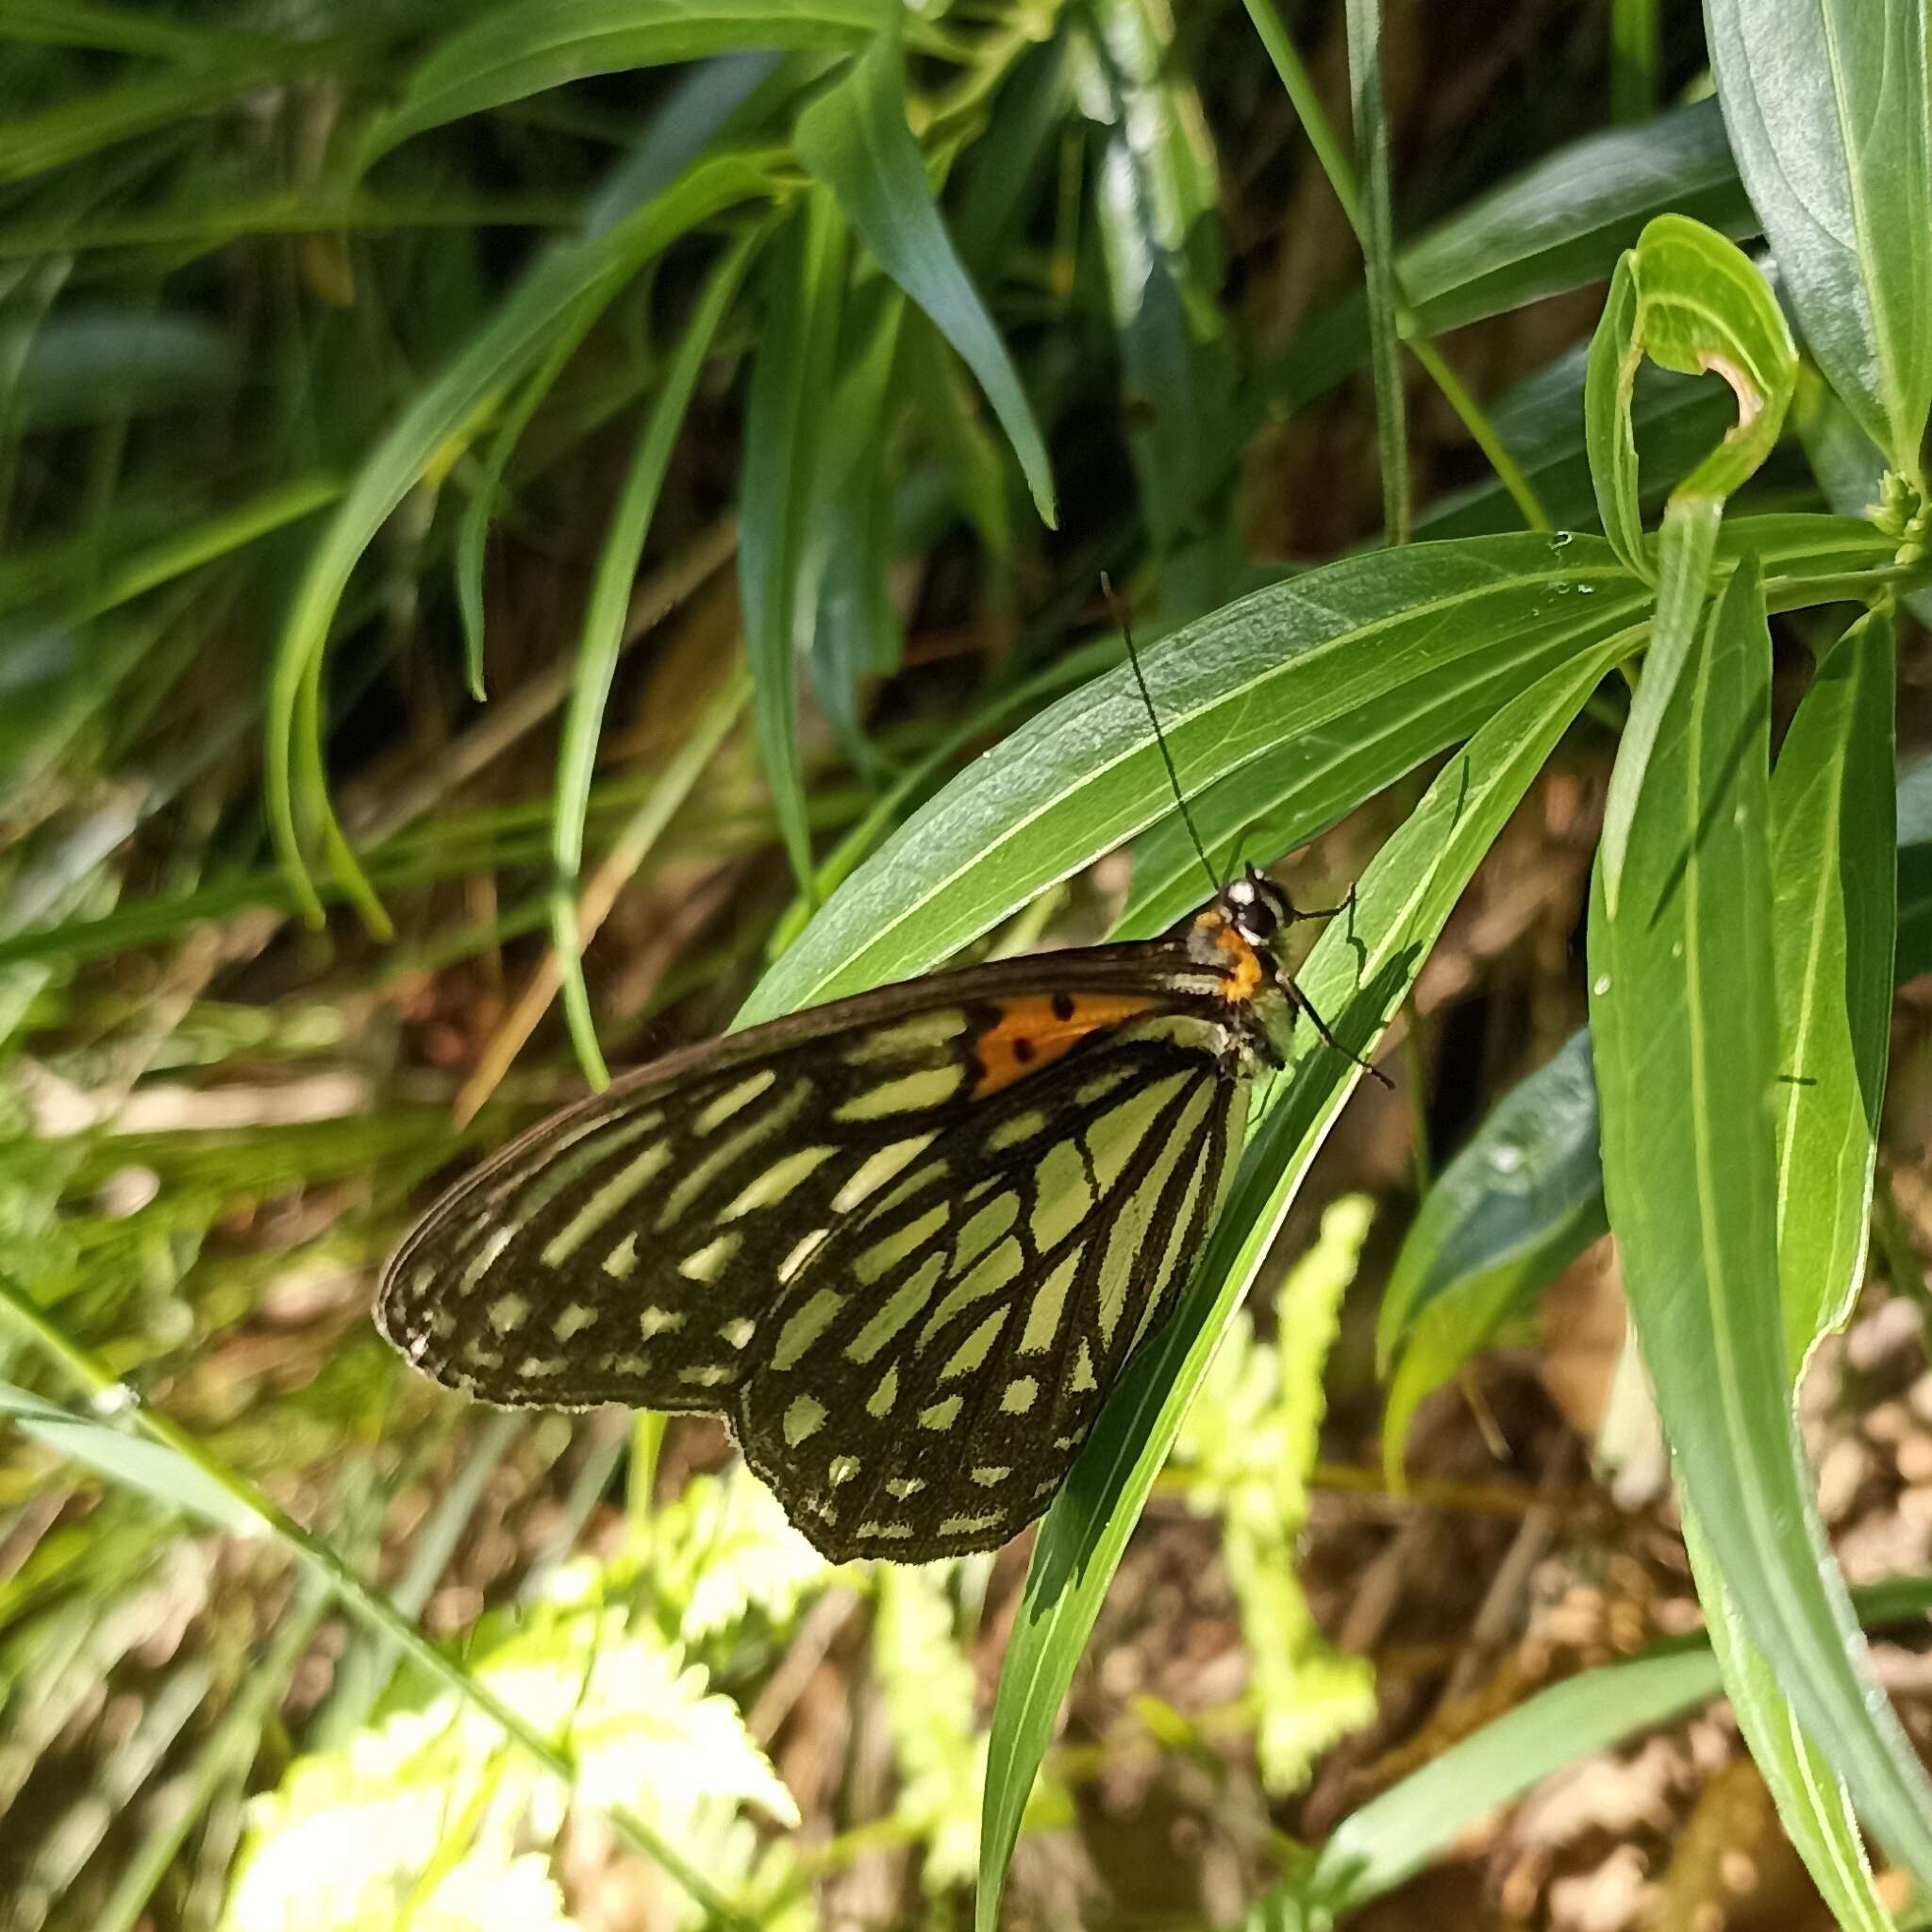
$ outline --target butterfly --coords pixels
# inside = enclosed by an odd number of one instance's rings
[[[891,985],[670,1055],[541,1123],[463,1179],[432,1207],[386,1265],[375,1300],[376,1325],[416,1370],[491,1404],[572,1408],[606,1404],[724,1415],[746,1460],[824,1556],[922,1561],[1000,1545],[1041,1514],[1060,1484],[1127,1360],[1171,1311],[1206,1241],[1237,1160],[1253,1079],[1286,1061],[1298,1013],[1346,1055],[1281,962],[1279,941],[1298,913],[1285,891],[1250,867],[1167,937],[984,963]]]

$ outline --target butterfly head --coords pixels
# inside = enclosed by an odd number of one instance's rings
[[[1216,902],[1228,926],[1252,947],[1264,954],[1270,951],[1283,925],[1295,916],[1287,894],[1250,865],[1242,875],[1225,885]]]

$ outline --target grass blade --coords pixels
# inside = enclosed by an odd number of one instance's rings
[[[406,77],[394,107],[370,125],[360,161],[364,170],[391,148],[421,132],[575,80],[750,50],[817,49],[847,52],[882,31],[897,3],[890,0],[512,0],[462,22]]]
[[[816,609],[816,582],[808,541],[830,421],[831,388],[847,266],[845,223],[831,193],[820,189],[804,195],[775,251],[746,411],[744,461],[740,500],[739,585],[754,690],[753,718],[757,741],[787,851],[801,887],[809,891],[812,874],[803,781],[795,736],[795,691],[803,637]]]
[[[269,695],[264,780],[272,836],[301,910],[314,923],[323,912],[307,867],[294,780],[297,720],[314,705],[313,694],[331,625],[350,575],[377,530],[444,450],[503,390],[551,349],[561,317],[575,315],[580,304],[608,302],[642,264],[696,224],[770,192],[767,175],[744,157],[726,155],[696,165],[663,193],[606,231],[556,242],[545,252],[490,321],[411,404],[366,458],[309,554],[275,648]],[[359,868],[339,844],[340,880],[378,930],[387,924]],[[325,795],[313,789],[302,805],[339,842],[341,836]],[[312,733],[304,756],[320,764]]]
[[[1051,528],[1058,521],[1046,446],[1006,349],[943,225],[919,149],[907,121],[902,52],[895,31],[879,34],[841,80],[800,112],[792,136],[799,158],[836,194],[846,220],[882,267],[938,327],[976,376],[1019,460],[1041,518]]]
[[[596,753],[637,571],[675,443],[717,330],[765,233],[756,227],[731,245],[714,268],[684,330],[631,458],[596,565],[579,634],[576,674],[562,729],[553,825],[553,932],[574,1044],[591,1085],[600,1090],[609,1082],[592,1025],[582,971],[575,903]]]

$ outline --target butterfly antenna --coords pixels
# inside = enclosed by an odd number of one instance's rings
[[[1117,597],[1108,574],[1102,572],[1099,578],[1103,595],[1125,643],[1128,659],[1147,713],[1179,812],[1194,848],[1217,893],[1224,889],[1224,882],[1208,857],[1179,784],[1176,767],[1166,741],[1141,665],[1124,607]]]

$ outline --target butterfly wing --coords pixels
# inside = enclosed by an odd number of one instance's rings
[[[916,1557],[998,1543],[1040,1511],[1125,1358],[1205,1235],[1240,1132],[1241,1015],[1158,943],[1068,955],[1078,978],[1046,993],[1043,961],[1015,960],[886,990],[671,1058],[540,1125],[447,1194],[397,1251],[377,1291],[377,1325],[425,1374],[491,1402],[568,1407],[602,1403],[723,1412],[795,1520],[827,1552]]]
[[[1166,1314],[1210,1229],[1241,1131],[1248,1088],[1221,1068],[1193,1024],[1169,1021],[1157,1029],[1132,1025],[978,1108],[938,1136],[863,1208],[830,1230],[780,1296],[775,1341],[734,1391],[733,1424],[748,1462],[777,1490],[799,1526],[827,1554],[922,1560],[1003,1543],[1046,1507],[1132,1351]]]

